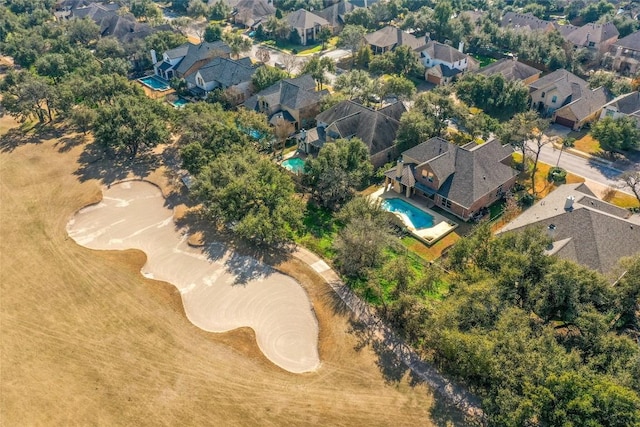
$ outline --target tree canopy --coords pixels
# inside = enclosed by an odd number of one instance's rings
[[[295,194],[294,183],[284,170],[267,158],[250,150],[226,152],[221,154],[205,165],[195,179],[192,189],[192,195],[202,203],[205,215],[219,224],[229,224],[240,237],[260,245],[277,245],[289,242],[293,238],[294,232],[299,226],[304,208],[302,202]]]
[[[613,155],[617,152],[631,149],[640,145],[640,131],[637,127],[637,123],[632,117],[622,116],[618,118],[605,117],[592,125],[591,132],[592,136],[599,141],[602,149]]]
[[[304,169],[305,182],[310,188],[315,199],[323,206],[334,210],[338,208],[352,197],[355,189],[363,185],[370,176],[373,168],[369,160],[369,154],[366,145],[358,138],[339,139],[324,145],[316,158],[307,160]]]

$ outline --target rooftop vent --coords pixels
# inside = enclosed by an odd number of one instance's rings
[[[573,204],[575,200],[575,196],[571,195],[566,198],[564,207],[565,211],[572,211],[573,209]]]

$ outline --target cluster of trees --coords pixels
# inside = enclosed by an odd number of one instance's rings
[[[416,92],[415,84],[410,80],[403,76],[393,75],[389,76],[383,80],[372,78],[370,74],[363,70],[353,70],[342,74],[336,78],[333,87],[334,89],[343,93],[346,99],[358,99],[362,104],[367,105],[383,99],[388,96],[394,96],[400,99],[411,99]]]
[[[617,118],[607,117],[593,124],[591,130],[591,135],[600,142],[601,148],[613,157],[620,151],[625,151],[640,146],[640,131],[637,126],[637,122],[633,118],[626,116],[622,116]]]
[[[478,107],[488,114],[495,117],[507,119],[516,114],[527,110],[529,90],[521,81],[507,81],[502,74],[497,74],[489,77],[479,74],[467,74],[454,85],[457,97],[472,106]]]

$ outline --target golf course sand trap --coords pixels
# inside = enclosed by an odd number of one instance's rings
[[[107,250],[140,249],[146,253],[147,261],[142,270],[143,276],[172,283],[180,290],[186,314],[193,324],[209,332],[223,332],[245,326],[252,328],[255,332],[258,345],[268,359],[289,372],[300,373],[314,370],[319,366],[318,343],[318,325],[307,295],[298,283],[289,276],[282,274],[250,257],[240,256],[230,251],[221,243],[214,243],[202,249],[189,246],[187,242],[188,234],[176,230],[172,211],[164,206],[164,198],[157,187],[145,181],[127,181],[103,190],[103,199],[100,203],[80,209],[67,226],[68,235],[81,245],[93,249]]]

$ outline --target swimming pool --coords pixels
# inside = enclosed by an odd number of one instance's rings
[[[167,91],[170,87],[169,83],[162,79],[156,76],[149,76],[142,78],[140,78],[139,81],[146,86],[154,90],[161,91]]]
[[[170,102],[170,104],[176,108],[181,108],[188,103],[190,102],[184,98],[180,98],[182,97]]]
[[[298,174],[304,173],[304,168],[305,162],[302,158],[294,157],[284,160],[281,164],[283,167],[292,172]]]
[[[383,201],[381,207],[387,211],[400,214],[407,226],[412,227],[417,230],[433,227],[434,217],[428,213],[401,199],[397,198],[390,198]]]

